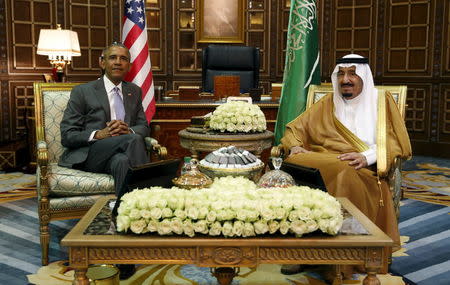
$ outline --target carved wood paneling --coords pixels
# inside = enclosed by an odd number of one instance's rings
[[[444,17],[443,22],[443,59],[441,67],[442,69],[442,74],[446,76],[450,76],[450,3],[449,1],[445,1]]]
[[[66,26],[70,29],[77,32],[82,56],[74,57],[71,65],[69,66],[67,74],[89,73],[90,74],[99,72],[99,58],[103,49],[113,41],[120,41],[120,37],[113,39],[113,30],[110,28],[113,22],[111,1],[105,0],[88,0],[84,1],[72,0],[67,2],[66,11]],[[120,19],[114,19],[114,21],[120,21]]]
[[[93,261],[100,262],[98,261],[121,260],[145,261],[154,260],[171,260],[175,263],[176,262],[185,263],[182,261],[190,261],[195,260],[196,252],[196,248],[187,247],[185,248],[169,248],[157,247],[153,248],[147,247],[145,248],[117,248],[113,250],[109,248],[97,248],[89,249],[88,255],[89,257],[89,261]]]
[[[9,55],[10,61],[10,73],[23,72],[29,72],[35,70],[48,70],[49,66],[48,59],[44,56],[40,56],[36,55],[36,51],[39,38],[39,33],[40,29],[50,29],[56,27],[55,20],[54,1],[48,0],[19,0],[9,2],[9,7],[10,19],[9,23],[10,27],[10,32],[8,36],[10,43],[11,54]]]
[[[412,1],[389,1],[386,11],[387,13],[387,29],[385,33],[387,42],[387,47],[385,51],[385,76],[431,76],[432,68],[432,52],[433,48],[432,41],[434,18],[434,5],[435,1],[422,0]]]
[[[376,24],[376,5],[377,1],[368,0],[350,1],[335,0],[333,9],[334,13],[332,25],[333,25],[332,42],[330,55],[332,59],[338,58],[350,53],[355,53],[369,58],[372,71],[375,72],[375,58],[376,36],[375,30]],[[324,67],[332,71],[336,62],[333,59],[330,66]]]
[[[450,143],[450,84],[444,84],[446,85],[441,85],[441,93],[440,91],[442,98],[440,103],[441,109],[441,116],[439,120],[440,124],[439,130],[441,131],[439,133],[440,137],[440,141]]]
[[[369,57],[376,84],[408,84],[408,109],[406,121],[415,153],[450,157],[450,140],[448,132],[448,79],[450,75],[450,2],[446,0],[393,0],[385,1],[363,0],[318,0],[319,45],[321,52],[321,69],[322,81],[329,81],[336,57],[353,51]],[[41,74],[50,72],[50,64],[45,56],[35,55],[40,28],[54,28],[58,22],[64,27],[78,31],[83,56],[74,58],[73,66],[69,66],[67,78],[71,81],[93,81],[99,74],[98,57],[102,49],[110,42],[120,39],[123,11],[123,0],[0,0],[0,112],[0,143],[22,140],[28,130],[23,120],[32,101],[29,95],[31,82],[43,80]],[[201,51],[207,44],[196,44],[196,26],[180,24],[180,18],[187,19],[196,13],[195,0],[175,1],[152,0],[146,1],[149,44],[155,84],[162,87],[164,92],[182,85],[201,85]],[[262,50],[260,83],[266,94],[270,91],[270,82],[282,82],[290,0],[245,0],[245,44],[259,46]],[[177,130],[186,126],[186,123],[161,123],[164,140],[175,146],[178,142]],[[183,156],[183,149],[178,154]]]
[[[431,85],[424,85],[408,84],[407,100],[407,104],[405,120],[406,126],[410,135],[410,139],[425,140],[430,136],[430,111]]]
[[[316,248],[260,248],[259,251],[260,258],[262,262],[266,262],[282,260],[286,261],[288,260],[292,261],[313,260],[319,261],[324,260],[333,260],[340,261],[344,260],[349,261],[354,261],[364,259],[367,251],[363,248],[352,248],[338,249]]]

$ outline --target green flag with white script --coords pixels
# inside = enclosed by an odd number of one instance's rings
[[[280,140],[284,135],[286,124],[294,119],[305,110],[308,88],[310,84],[320,84],[319,50],[318,43],[317,9],[316,0],[291,0],[289,23],[287,34],[287,44],[285,65],[281,97],[280,102],[275,129],[275,144],[279,144]]]

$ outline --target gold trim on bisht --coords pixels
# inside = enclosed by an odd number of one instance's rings
[[[377,134],[377,172],[382,173],[386,172],[387,168],[387,164],[386,133],[386,103],[385,96],[384,92],[378,92],[378,111]]]
[[[380,206],[384,206],[384,204],[379,173],[384,173],[387,168],[387,155],[386,132],[386,105],[385,92],[378,92],[378,104],[377,108],[378,112],[377,125],[377,139],[376,137],[377,143],[377,179],[378,187],[380,191]]]
[[[333,119],[338,130],[343,136],[347,142],[351,143],[350,144],[356,148],[357,152],[363,152],[369,149],[369,147],[365,143],[349,130],[333,115]]]

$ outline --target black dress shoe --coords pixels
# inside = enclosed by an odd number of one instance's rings
[[[119,278],[121,280],[125,280],[129,278],[136,272],[135,265],[133,264],[118,264],[117,266],[120,271]]]

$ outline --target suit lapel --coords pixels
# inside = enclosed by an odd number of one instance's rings
[[[109,100],[107,94],[107,92],[105,88],[103,78],[102,78],[98,80],[95,87],[96,91],[95,97],[97,98],[104,110],[106,115],[106,121],[110,121],[111,119],[111,114]]]
[[[130,124],[130,115],[132,111],[132,94],[128,84],[126,84],[128,83],[123,81],[122,84],[122,92],[124,105],[125,111],[125,117],[124,119],[125,123]]]

